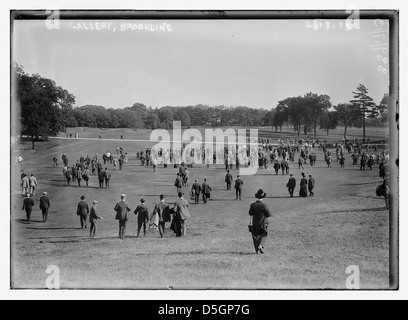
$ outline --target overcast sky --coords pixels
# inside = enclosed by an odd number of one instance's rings
[[[361,21],[360,30],[346,31],[344,21],[331,19],[328,31],[325,26],[318,30],[306,27],[310,24],[303,20],[221,20],[213,21],[204,20],[103,21],[89,20],[84,21],[63,21],[58,29],[48,30],[44,21],[15,21],[13,36],[13,59],[23,66],[28,73],[38,73],[52,80],[75,95],[77,106],[88,104],[101,105],[107,108],[125,108],[138,101],[152,107],[196,105],[200,103],[210,105],[245,106],[257,108],[275,108],[279,100],[311,92],[329,95],[333,104],[344,103],[352,99],[352,93],[360,82],[366,85],[375,102],[379,102],[389,86],[389,75],[381,72],[377,68],[389,69],[381,58],[389,57],[380,50],[372,50],[382,46],[382,30],[388,29],[387,22],[381,27],[372,20]],[[122,23],[142,25],[143,30],[122,29]],[[109,30],[89,30],[93,28],[102,28],[102,22],[111,23]],[[146,25],[152,25],[157,31],[145,30]],[[388,34],[384,41],[388,49]]]

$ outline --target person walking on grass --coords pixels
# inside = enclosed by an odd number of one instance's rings
[[[57,155],[54,155],[53,160],[53,166],[56,167],[58,166],[58,160]]]
[[[126,195],[122,193],[121,197],[121,201],[116,204],[114,208],[115,212],[116,210],[116,215],[115,219],[119,221],[119,238],[123,240],[125,237],[126,228],[126,224],[128,220],[128,212],[131,210],[126,202]]]
[[[106,173],[102,170],[98,170],[98,174],[99,188],[104,188],[105,174]],[[106,167],[105,171],[107,169]]]
[[[235,182],[235,187],[234,187],[236,191],[236,200],[240,199],[239,200],[241,201],[242,200],[242,196],[243,182],[239,174]]]
[[[160,201],[155,207],[153,217],[156,213],[157,217],[156,219],[158,222],[158,228],[161,238],[165,237],[164,236],[165,230],[165,223],[171,221],[170,212],[170,208],[168,204],[166,203],[164,195],[160,195]]]
[[[286,186],[287,186],[290,196],[291,197],[293,197],[295,188],[296,186],[296,180],[293,176],[293,174],[290,174],[290,177],[288,182]]]
[[[280,162],[279,164],[278,160],[276,160],[274,165],[274,169],[277,176],[279,173],[279,171],[281,167]]]
[[[29,187],[30,189],[30,181],[26,174],[23,173],[22,176],[23,176],[21,180],[22,194],[24,196],[25,196],[30,192]]]
[[[83,178],[83,172],[80,166],[77,171],[76,177],[77,177],[78,186],[81,187],[81,183]]]
[[[186,220],[192,217],[188,209],[189,205],[188,200],[184,199],[184,195],[181,191],[178,195],[179,199],[175,202],[173,209],[174,213],[174,217],[173,218],[174,224],[172,229],[176,232],[176,236],[179,237],[185,237],[186,235],[187,229],[187,225]]]
[[[141,204],[137,206],[134,212],[135,215],[137,215],[137,221],[138,225],[137,230],[137,236],[135,237],[139,238],[142,227],[143,227],[143,235],[146,236],[146,227],[149,220],[149,216],[148,209],[147,205],[145,204],[146,202],[144,198],[141,199]]]
[[[230,188],[232,187],[233,177],[231,173],[230,174],[230,170],[227,170],[227,173],[225,177],[226,187],[227,185],[227,191],[233,190]]]
[[[87,224],[88,216],[90,211],[88,205],[85,201],[86,197],[83,195],[79,198],[82,200],[78,203],[77,207],[77,211],[76,215],[80,217],[80,221],[81,229],[87,229]]]
[[[177,189],[177,194],[181,192],[182,190],[183,181],[181,177],[180,173],[177,173],[177,175],[174,185]]]
[[[198,181],[197,179],[196,179],[192,187],[192,191],[194,194],[194,196],[195,204],[199,204],[199,200],[201,192],[202,191],[201,186]]]
[[[301,168],[304,169],[303,165],[304,163],[304,159],[301,157],[299,157],[298,162],[298,166],[300,170]]]
[[[302,173],[302,178],[300,182],[300,186],[299,195],[301,197],[307,197],[308,195],[308,181],[304,173]]]
[[[43,192],[43,196],[40,198],[39,209],[42,210],[42,214],[43,222],[46,223],[48,218],[48,213],[50,206],[50,201],[48,197],[47,196],[47,192]]]
[[[252,203],[249,210],[250,220],[249,229],[252,235],[253,242],[256,254],[261,253],[262,255],[265,251],[265,242],[268,235],[268,227],[269,223],[268,218],[271,217],[271,213],[266,205],[263,201],[267,194],[261,189],[255,194],[256,202]]]
[[[90,215],[89,219],[90,223],[90,237],[93,238],[94,238],[97,230],[97,223],[96,225],[97,220],[103,220],[103,217],[99,216],[97,212],[97,209],[98,201],[94,200],[90,211]]]
[[[72,179],[72,173],[71,169],[67,167],[67,170],[65,172],[65,177],[68,185],[70,186],[70,183]]]
[[[26,220],[28,224],[30,224],[30,220],[33,206],[34,206],[34,202],[32,198],[31,200],[31,196],[29,192],[28,194],[27,192],[26,197],[23,202],[23,205],[22,210],[25,210],[26,214]]]
[[[204,204],[207,204],[208,199],[211,197],[211,193],[212,189],[207,182],[207,178],[205,178],[203,183],[202,186],[202,195]]]
[[[90,172],[91,171],[87,168],[85,168],[85,169],[82,176],[85,182],[87,187],[89,186]]]
[[[108,169],[109,168],[105,168],[104,176],[105,184],[106,188],[109,189],[110,187],[111,174]]]

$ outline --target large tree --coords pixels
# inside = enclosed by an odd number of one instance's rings
[[[15,101],[19,107],[20,129],[20,134],[30,137],[33,150],[35,147],[35,140],[41,136],[43,137],[54,136],[59,132],[64,130],[70,118],[72,106],[75,102],[75,97],[64,89],[56,85],[54,81],[43,77],[37,74],[28,75],[21,66],[15,65],[13,69],[16,87],[13,91]]]
[[[347,134],[347,129],[351,127],[356,124],[356,122],[360,119],[359,115],[355,113],[355,107],[351,104],[338,104],[338,105],[334,107],[338,115],[338,120],[344,127],[344,136],[348,135]]]
[[[356,91],[354,93],[354,99],[350,101],[355,107],[355,111],[357,116],[361,117],[363,129],[363,137],[365,141],[366,135],[366,117],[373,117],[375,113],[375,104],[372,98],[368,94],[368,89],[364,84],[359,84]]]
[[[317,128],[320,119],[331,106],[330,97],[327,95],[320,95],[312,93],[307,93],[303,98],[304,104],[307,110],[307,114],[305,126],[307,127],[309,123],[313,128],[314,132],[314,136],[317,136]]]

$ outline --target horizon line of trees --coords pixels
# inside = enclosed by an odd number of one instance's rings
[[[302,96],[290,97],[278,102],[277,106],[270,110],[252,108],[245,106],[228,107],[224,105],[211,107],[207,105],[200,104],[193,106],[168,106],[157,108],[148,107],[141,103],[135,103],[130,107],[122,109],[106,108],[102,106],[90,105],[75,107],[75,96],[59,86],[52,80],[44,78],[37,74],[28,75],[21,66],[15,63],[13,75],[15,79],[12,95],[17,106],[14,115],[17,120],[14,129],[22,135],[29,136],[34,144],[35,139],[41,136],[54,136],[70,127],[126,128],[143,129],[171,129],[174,121],[180,121],[183,127],[205,126],[220,127],[224,126],[261,127],[270,126],[281,131],[284,125],[293,127],[299,136],[303,129],[304,134],[311,132],[316,136],[318,128],[327,131],[334,130],[340,125],[344,126],[346,136],[348,128],[352,127],[363,128],[364,138],[366,125],[383,126],[388,120],[388,111],[389,97],[386,93],[378,106],[368,94],[368,89],[361,83],[353,94],[353,98],[350,102],[333,106],[328,95],[312,93],[308,93]]]

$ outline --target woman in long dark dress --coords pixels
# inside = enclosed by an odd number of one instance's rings
[[[302,178],[300,182],[300,187],[299,196],[302,197],[307,197],[308,195],[308,180],[306,178],[304,173],[302,173]]]
[[[256,253],[260,252],[262,255],[264,252],[264,245],[266,238],[268,234],[268,224],[269,226],[268,218],[271,217],[271,213],[265,203],[262,202],[262,199],[266,197],[266,192],[265,194],[261,188],[255,196],[257,199],[257,201],[251,204],[249,212],[251,219],[249,229],[252,235],[254,246]]]

